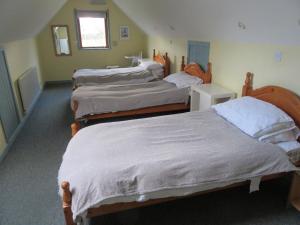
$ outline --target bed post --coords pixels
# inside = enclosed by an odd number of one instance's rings
[[[76,112],[78,109],[79,104],[77,100],[74,100],[72,101],[73,105],[72,109],[74,117],[75,117]]]
[[[75,121],[75,122],[71,124],[71,134],[73,138],[80,129],[80,122],[79,121]]]
[[[253,81],[253,74],[249,72],[246,75],[245,83],[242,90],[242,96],[246,96],[250,95],[250,93],[253,89],[253,85],[252,87]]]
[[[73,85],[72,89],[75,90],[77,87],[76,82],[73,76],[72,77],[72,81]],[[78,70],[76,69],[74,69],[73,72],[73,74]]]
[[[71,127],[72,137],[79,131],[80,127],[80,122],[75,119],[75,120],[75,122],[71,124]],[[79,105],[78,101],[74,100],[73,101],[73,111],[74,119],[76,116],[76,112],[78,109],[78,105]]]
[[[170,61],[168,55],[168,53],[166,52],[164,57],[165,59],[165,64],[164,73],[164,77],[167,77],[170,73]]]
[[[181,71],[184,71],[185,65],[185,56],[182,56],[181,65]]]
[[[62,205],[64,212],[64,214],[66,225],[76,225],[73,220],[73,214],[71,209],[72,199],[72,195],[70,191],[70,185],[69,183],[64,181],[63,183],[62,181],[61,187],[63,190],[63,200]]]
[[[77,89],[76,81],[75,80],[73,76],[72,79],[72,89],[73,91]]]
[[[206,74],[207,74],[209,79],[208,80],[210,84],[212,81],[212,64],[209,62],[207,65],[207,70]]]
[[[153,57],[152,55],[153,61],[155,61],[156,53],[155,49],[153,49]]]

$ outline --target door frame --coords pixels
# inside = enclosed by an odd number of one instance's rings
[[[14,90],[12,85],[12,81],[9,69],[7,62],[7,58],[5,53],[5,49],[4,48],[0,46],[0,54],[3,54],[5,66],[6,67],[9,83],[9,88],[12,94],[13,98],[13,103],[16,110],[16,114],[18,121],[18,125],[15,130],[14,133],[17,131],[18,127],[20,124],[21,120],[18,109],[16,102],[16,98]],[[5,130],[2,125],[3,124],[2,119],[0,114],[0,120],[3,131],[5,138],[5,139],[7,143],[11,140],[9,139],[13,139],[14,134],[9,138],[8,138]]]

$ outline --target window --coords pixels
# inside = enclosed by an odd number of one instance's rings
[[[77,26],[78,32],[79,44],[80,48],[85,49],[105,49],[109,48],[109,44],[108,19],[108,13],[105,11],[87,11],[77,10],[76,13]]]

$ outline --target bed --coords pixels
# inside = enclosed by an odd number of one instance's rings
[[[281,148],[272,143],[267,143],[257,140],[255,135],[260,134],[260,138],[270,138],[270,125],[265,123],[267,129],[254,132],[251,120],[243,131],[224,118],[227,114],[216,115],[222,111],[223,104],[233,104],[231,101],[217,105],[215,109],[204,112],[192,112],[181,114],[105,124],[95,125],[81,130],[74,136],[69,144],[59,171],[58,181],[61,186],[64,214],[67,225],[73,225],[83,217],[89,218],[97,216],[160,203],[177,199],[183,197],[196,195],[240,185],[250,183],[250,192],[258,190],[260,180],[274,179],[287,173],[298,170],[294,165],[300,166],[299,162],[292,164]],[[252,96],[236,100],[243,102],[253,102],[267,111],[280,112],[278,123],[271,125],[277,135],[283,124],[293,126],[293,130],[300,125],[300,99],[290,91],[281,87],[267,86],[253,91],[252,84],[252,74],[248,73],[243,90],[243,96]],[[246,112],[253,112],[253,108],[241,107],[237,104],[238,109]],[[263,118],[272,118],[273,114],[264,113]],[[249,120],[257,115],[248,113]],[[288,130],[281,130],[280,137]],[[266,119],[266,123],[273,121]]]
[[[136,115],[143,115],[153,113],[171,112],[189,110],[189,87],[193,84],[210,83],[212,75],[211,70],[212,68],[210,62],[208,65],[208,70],[205,72],[200,68],[198,64],[193,64],[185,65],[185,58],[183,55],[182,59],[180,72],[169,75],[162,80],[135,84],[124,84],[85,86],[79,87],[72,92],[71,105],[75,119],[75,123],[71,125],[75,133],[80,127],[80,121],[84,121],[116,117]]]
[[[133,67],[116,68],[108,69],[79,69],[75,70],[72,77],[73,83],[73,90],[80,86],[100,84],[125,84],[146,82],[158,79],[161,79],[166,76],[170,73],[170,61],[167,52],[164,56],[159,53],[157,55],[154,48],[153,53],[152,60],[146,59],[140,59],[140,65]]]

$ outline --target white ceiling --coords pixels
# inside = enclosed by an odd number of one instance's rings
[[[250,42],[290,44],[300,44],[300,0],[150,0],[113,0],[117,5],[148,34],[153,36],[158,35],[163,36],[207,40],[220,40]],[[239,22],[241,22],[241,27],[245,24],[245,29],[238,27]]]
[[[208,40],[221,40],[270,43],[291,44],[300,44],[300,0],[150,0],[113,0],[127,15],[149,35],[153,35],[193,39]],[[67,0],[0,0],[0,43],[2,43],[36,36],[39,32],[50,20],[60,8],[64,5]],[[241,27],[245,24],[245,29],[239,28],[238,23],[241,22]]]
[[[0,43],[4,43],[17,40],[34,37],[37,35],[65,3],[68,0],[4,0],[0,0]]]

